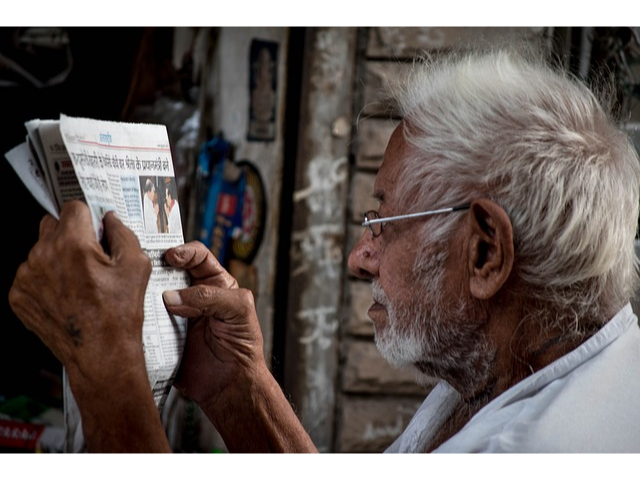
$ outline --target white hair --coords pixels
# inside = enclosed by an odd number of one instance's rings
[[[634,250],[634,238],[637,230],[640,183],[640,165],[636,151],[626,134],[617,127],[609,112],[586,86],[569,75],[551,67],[542,56],[531,51],[501,47],[482,52],[467,51],[433,59],[423,58],[416,62],[406,83],[394,86],[393,97],[405,125],[404,133],[410,152],[399,173],[400,203],[408,211],[457,205],[479,197],[491,198],[505,209],[513,225],[516,257],[514,267],[528,297],[536,300],[576,332],[594,327],[589,322],[601,323],[630,299],[638,282],[637,259]],[[459,217],[454,214],[436,219],[423,229],[424,238],[432,242],[434,225],[444,236]]]

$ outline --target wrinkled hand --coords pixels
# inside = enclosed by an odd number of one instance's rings
[[[134,234],[111,212],[104,217],[104,236],[110,252],[106,253],[96,238],[88,206],[79,200],[66,203],[61,210],[59,221],[47,214],[41,221],[38,241],[29,254],[27,261],[20,265],[9,293],[9,303],[16,314],[28,329],[36,333],[70,372],[95,381],[108,381],[108,377],[115,374],[114,369],[122,370],[129,358],[135,358],[138,368],[141,357],[143,370],[142,333],[144,295],[151,271],[151,265]]]
[[[200,242],[193,242],[165,251],[165,259],[173,266],[187,269],[192,279],[192,285],[186,289],[164,292],[163,296],[168,310],[172,313],[189,318],[187,340],[180,368],[174,385],[186,395],[196,401],[221,435],[230,452],[316,452],[317,450],[264,361],[263,342],[252,293],[248,290],[238,288],[237,282],[216,260],[212,253]]]
[[[262,335],[256,314],[253,295],[249,290],[238,288],[237,282],[218,262],[206,246],[199,242],[192,242],[167,250],[164,257],[170,265],[186,269],[192,278],[191,286],[182,290],[165,292],[163,296],[169,312],[189,318],[187,340],[180,368],[174,386],[202,406],[212,402],[224,395],[226,390],[249,385],[254,378],[265,370]]]

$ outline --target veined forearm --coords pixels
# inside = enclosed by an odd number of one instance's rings
[[[123,452],[167,453],[171,451],[161,420],[158,409],[155,404],[144,367],[123,372],[110,381],[97,381],[93,379],[83,378],[78,375],[70,376],[70,384],[81,414],[85,440],[90,452]]]
[[[278,384],[267,370],[251,387],[236,390],[201,407],[221,435],[230,452],[317,453],[315,446],[294,412]]]

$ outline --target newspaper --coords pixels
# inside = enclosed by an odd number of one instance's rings
[[[144,301],[143,345],[148,376],[156,404],[161,411],[167,398],[178,368],[186,338],[186,319],[170,315],[164,306],[162,292],[168,289],[179,289],[188,286],[189,278],[185,271],[170,267],[163,261],[163,253],[167,248],[184,243],[172,157],[166,127],[159,125],[112,122],[61,115],[59,120],[31,120],[25,124],[27,132],[25,142],[8,151],[5,156],[23,182],[46,211],[58,218],[59,206],[72,199],[84,199],[90,208],[97,239],[102,240],[102,218],[107,211],[115,210],[120,218],[135,234],[153,266]],[[79,412],[68,384],[67,373],[63,371],[65,421],[67,429],[65,451],[77,452],[86,450]],[[169,193],[174,200],[170,205],[168,199]]]

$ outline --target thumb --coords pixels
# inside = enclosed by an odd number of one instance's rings
[[[163,292],[163,299],[168,312],[181,316],[191,318],[203,316],[210,316],[222,321],[230,322],[243,320],[248,316],[255,315],[255,302],[252,292],[247,289],[230,289],[201,284],[178,290],[168,290]]]
[[[89,208],[85,202],[75,199],[64,203],[60,211],[59,222],[56,222],[53,217],[47,216],[42,220],[40,227],[40,235],[43,236],[55,230],[56,224],[63,235],[70,235],[71,238],[80,239],[83,241],[95,241],[96,237]]]
[[[165,260],[172,266],[182,268],[188,271],[195,283],[204,283],[214,286],[224,288],[237,288],[237,282],[218,261],[210,250],[205,245],[198,241],[193,241],[188,243],[168,249],[164,255]]]
[[[110,256],[117,260],[124,258],[128,258],[133,255],[137,256],[141,254],[144,255],[141,249],[138,239],[132,230],[125,226],[114,211],[110,211],[105,214],[103,220],[104,230],[103,239],[108,247]]]

